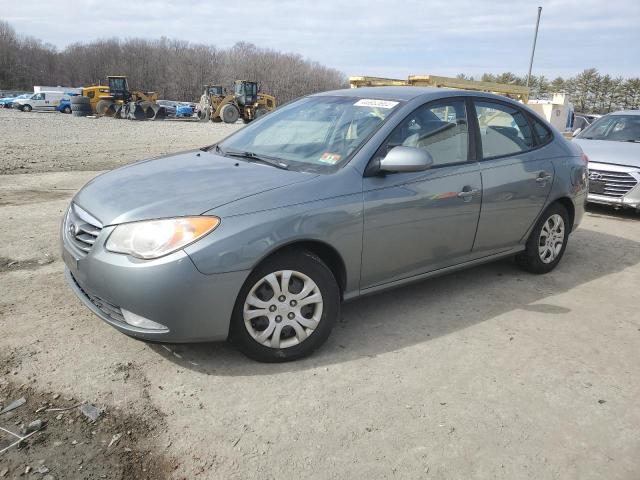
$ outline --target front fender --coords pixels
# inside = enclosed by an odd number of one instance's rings
[[[362,196],[359,192],[353,194],[252,213],[223,217],[219,227],[206,237],[185,249],[186,253],[191,257],[198,270],[205,274],[212,274],[253,269],[258,263],[271,253],[289,244],[304,241],[319,241],[333,247],[343,259],[347,273],[346,292],[358,290],[362,243]]]

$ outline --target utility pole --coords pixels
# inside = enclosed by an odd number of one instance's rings
[[[537,18],[533,43],[530,61],[528,74],[526,82],[526,86],[529,87],[531,78],[531,75],[534,57],[536,45],[541,14],[542,10],[541,5],[538,8]]]

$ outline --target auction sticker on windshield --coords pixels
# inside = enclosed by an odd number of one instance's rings
[[[340,161],[341,157],[341,155],[336,153],[326,152],[324,153],[323,153],[319,160],[320,162],[334,165],[335,164]]]
[[[381,100],[371,99],[360,99],[353,105],[356,106],[382,108],[389,109],[395,107],[400,102],[392,101]]]

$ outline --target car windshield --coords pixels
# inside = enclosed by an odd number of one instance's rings
[[[627,142],[640,142],[640,115],[609,115],[599,119],[578,135],[577,138],[599,140],[603,140]]]
[[[306,168],[311,167],[317,170],[343,165],[360,146],[385,120],[398,106],[401,102],[338,96],[313,96],[301,99],[278,109],[256,123],[251,124],[218,145],[221,153],[238,152],[250,153],[255,157],[267,157],[280,160],[289,166]]]

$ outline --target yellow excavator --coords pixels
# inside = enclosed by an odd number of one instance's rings
[[[202,122],[210,121],[216,122],[235,123],[240,117],[246,124],[276,108],[276,101],[274,96],[259,92],[257,82],[242,80],[235,80],[234,85],[234,92],[230,95],[221,85],[205,85],[198,107],[198,117]]]
[[[116,118],[141,120],[148,119],[166,119],[166,109],[156,103],[159,95],[155,92],[147,92],[129,89],[127,76],[107,76],[108,86],[93,86],[83,88],[83,96],[89,97],[92,109],[97,114]]]

